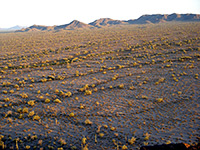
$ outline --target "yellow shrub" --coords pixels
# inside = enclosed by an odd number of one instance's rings
[[[26,107],[22,109],[22,113],[28,113],[28,108]]]
[[[30,111],[32,112],[29,112],[28,117],[31,117],[35,114],[34,111]]]
[[[59,99],[55,99],[54,102],[57,103],[62,103]]]
[[[32,106],[35,105],[35,101],[34,100],[30,100],[29,102],[28,100],[28,105]]]
[[[45,103],[49,103],[50,101],[51,100],[47,98],[46,100],[45,98]]]
[[[36,114],[33,118],[33,120],[40,120],[40,117],[37,115]]]

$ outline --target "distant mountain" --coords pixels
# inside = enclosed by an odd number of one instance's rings
[[[87,29],[95,28],[99,28],[104,27],[117,25],[132,24],[146,24],[151,23],[151,24],[167,22],[173,21],[186,22],[196,21],[200,21],[200,14],[178,14],[174,13],[172,14],[159,14],[147,15],[143,15],[137,19],[132,19],[127,21],[115,20],[114,20],[110,18],[101,18],[92,22],[88,24],[86,24],[77,20],[74,20],[68,24],[61,25],[55,26],[48,26],[34,25],[27,28],[20,29],[15,32],[21,32],[40,31],[51,31],[68,30]],[[17,27],[16,25],[16,27],[15,30]]]
[[[24,28],[25,28],[25,27],[17,25],[17,26],[12,27],[8,28],[0,28],[0,31],[11,31],[20,30]]]
[[[37,25],[33,25],[27,28],[24,28],[18,31],[19,32],[24,32],[37,31],[50,31],[54,29],[53,26],[47,26]]]
[[[174,13],[169,15],[165,14],[163,15],[159,14],[149,15],[144,15],[138,18],[139,19],[131,20],[126,21],[130,24],[138,24],[155,23],[159,23],[173,21],[180,21],[184,22],[195,21],[200,21],[200,15],[198,14],[176,14]]]
[[[92,26],[88,24],[86,24],[77,20],[74,20],[68,24],[57,26],[54,27],[54,30],[62,30],[63,29],[72,30],[80,28],[91,28]]]
[[[108,18],[101,18],[97,20],[96,20],[93,22],[92,22],[88,24],[96,27],[107,26],[112,25],[116,25],[126,23],[124,22],[119,20],[115,20]]]

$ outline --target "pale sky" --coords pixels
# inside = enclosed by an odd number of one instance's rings
[[[189,13],[200,14],[200,0],[0,0],[0,28],[4,28],[11,27],[16,25],[25,26],[30,26],[34,24],[41,25],[60,25],[69,23],[75,19],[85,23],[89,23],[97,19],[102,18],[110,18],[114,19],[123,20],[136,19],[142,15],[147,14],[160,14],[183,13]]]

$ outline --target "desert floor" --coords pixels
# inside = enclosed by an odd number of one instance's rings
[[[128,25],[86,30],[68,30],[56,32],[0,33],[0,100],[0,147],[6,149],[86,149],[138,149],[142,146],[168,143],[181,143],[196,144],[200,135],[200,83],[199,79],[200,69],[200,23],[165,23],[152,25]]]

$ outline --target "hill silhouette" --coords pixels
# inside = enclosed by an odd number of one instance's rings
[[[127,21],[115,20],[114,20],[110,18],[101,18],[94,21],[88,24],[86,24],[77,20],[74,20],[68,24],[61,25],[55,26],[50,26],[34,25],[27,28],[21,29],[22,30],[17,30],[17,32],[21,32],[40,31],[48,31],[67,30],[88,29],[95,28],[99,28],[104,27],[117,25],[132,24],[146,24],[153,23],[151,24],[160,23],[174,21],[184,22],[199,21],[200,21],[200,14],[178,14],[175,13],[171,14],[159,14],[147,15],[143,15],[137,19],[131,19]]]
[[[121,24],[125,23],[125,22],[118,20],[114,20],[110,18],[101,18],[97,20],[96,20],[93,22],[92,22],[88,24],[96,27],[99,27],[113,25]]]
[[[37,31],[49,31],[54,29],[53,26],[46,26],[38,25],[34,25],[27,28],[24,28],[20,30],[17,30],[23,32]]]
[[[91,28],[92,26],[88,24],[86,24],[77,20],[74,20],[68,24],[57,26],[56,25],[54,29],[56,30],[60,30],[65,29],[72,30],[82,28]]]
[[[159,14],[149,15],[144,15],[138,18],[139,19],[131,20],[126,21],[130,24],[138,24],[155,23],[159,23],[173,21],[180,21],[184,22],[193,21],[200,21],[200,15],[198,14],[178,14],[174,13],[169,15],[165,14],[163,15]]]

